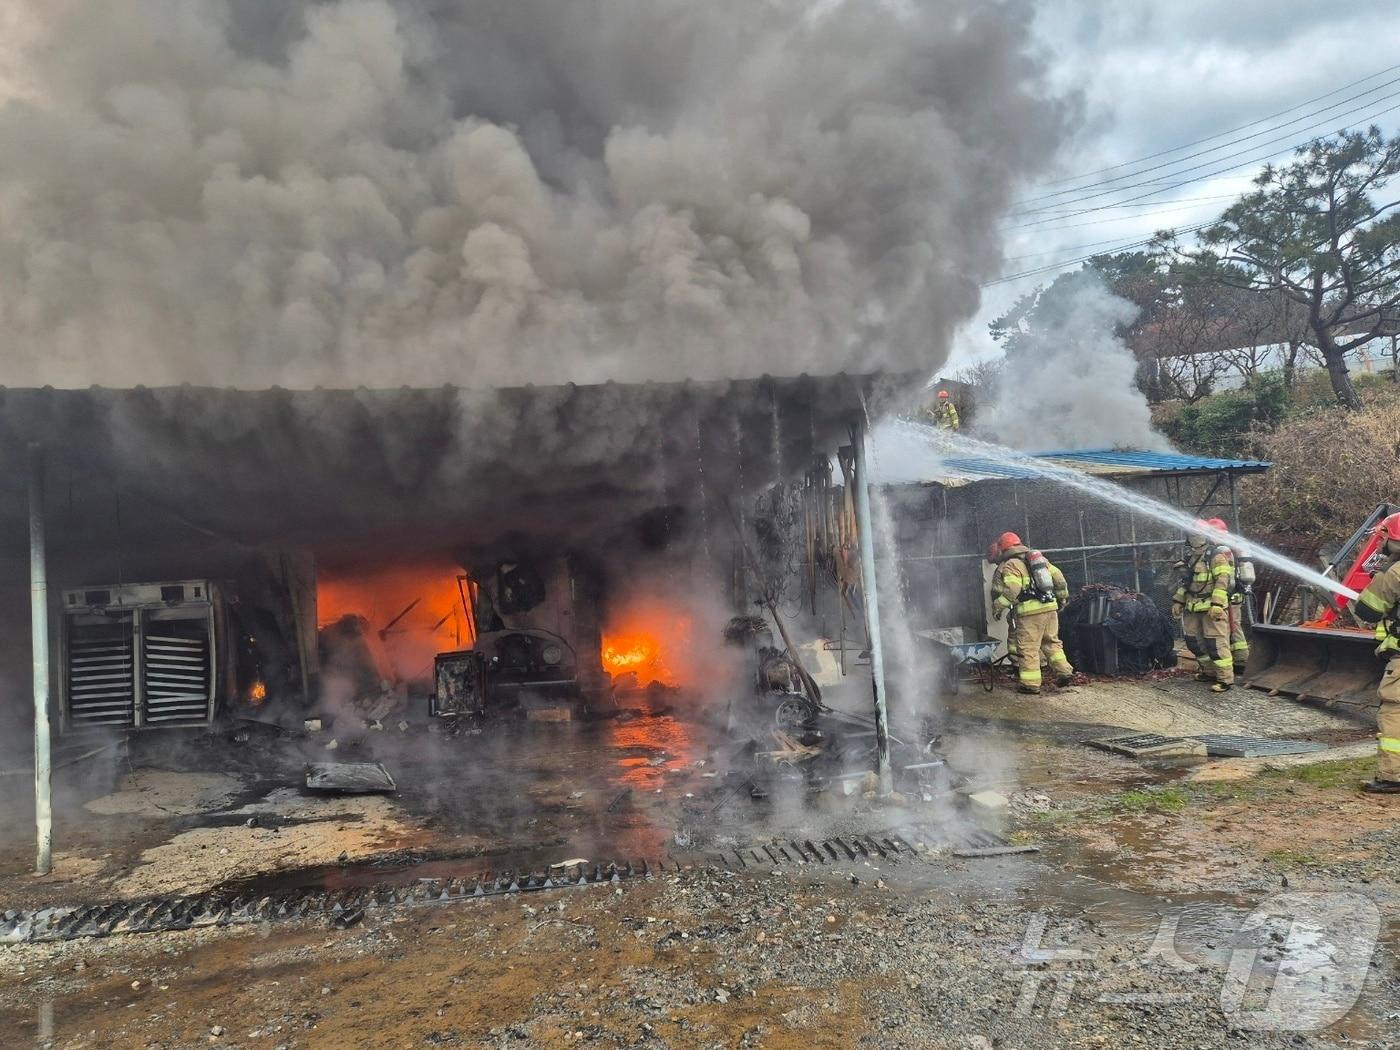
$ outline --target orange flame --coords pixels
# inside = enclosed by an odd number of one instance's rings
[[[644,600],[630,603],[610,617],[602,638],[601,657],[603,668],[614,676],[634,674],[639,684],[646,685],[655,682],[674,688],[690,677],[692,621],[689,615],[680,613],[656,600]]]
[[[248,698],[250,703],[256,706],[262,704],[267,696],[267,688],[265,682],[258,680],[250,687]]]
[[[429,679],[437,652],[470,647],[475,633],[463,606],[457,578],[461,570],[450,560],[435,560],[388,566],[376,566],[358,570],[321,570],[317,582],[317,620],[322,627],[348,614],[362,615],[381,636],[386,653],[397,675],[407,680]]]
[[[630,634],[606,636],[603,643],[602,660],[605,670],[614,675],[635,672],[640,679],[648,675],[659,680],[670,677],[661,658],[659,641],[653,636],[648,634],[628,633]]]

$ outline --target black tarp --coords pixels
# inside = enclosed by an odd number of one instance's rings
[[[1060,613],[1061,635],[1070,661],[1077,669],[1092,673],[1119,674],[1143,674],[1153,670],[1174,667],[1176,660],[1172,621],[1148,596],[1112,585],[1094,584],[1082,588]]]

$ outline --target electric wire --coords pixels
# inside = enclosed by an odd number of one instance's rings
[[[1400,70],[1400,64],[1396,64],[1343,85],[1329,92],[1303,101],[1287,108],[1227,130],[1220,132],[1132,160],[1048,182],[1044,186],[1056,186],[1093,177],[1152,160],[1243,131],[1318,102],[1369,81]]]
[[[1104,186],[1166,168],[1222,150],[1283,129],[1291,125],[1345,105],[1400,82],[1399,76],[1359,94],[1259,131],[1197,152],[1086,185],[1053,192],[1028,199],[1025,203],[1032,203],[1077,193],[1083,190]],[[1399,93],[1393,93],[1380,99],[1374,99],[1342,114],[1336,114],[1324,123],[1394,97]],[[1296,129],[1288,133],[1289,137],[1297,133]]]
[[[1012,218],[1029,216],[1067,206],[1073,206],[1124,191],[1157,185],[1163,181],[1253,153],[1261,147],[1292,139],[1292,145],[1252,158],[1205,175],[1198,176],[1160,188],[1156,191],[1116,203],[1121,205],[1176,188],[1202,181],[1212,176],[1261,162],[1306,147],[1312,139],[1298,141],[1292,137],[1299,132],[1312,131],[1330,124],[1334,117],[1234,153],[1143,181],[1098,191],[1075,199],[1037,208],[1015,209],[1010,213]],[[1339,133],[1367,124],[1400,108],[1399,103],[1338,128]],[[1399,91],[1372,101],[1365,109],[1400,97]],[[1073,217],[1087,212],[1087,209],[1049,217],[1053,219]],[[1346,117],[1352,114],[1340,114],[1336,117]]]

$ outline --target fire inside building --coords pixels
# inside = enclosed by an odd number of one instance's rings
[[[204,739],[196,764],[219,769],[233,741],[261,732],[281,734],[303,758],[376,753],[364,732],[432,733],[435,742],[469,724],[627,721],[623,696],[668,691],[708,704],[729,730],[756,722],[748,748],[787,759],[809,757],[828,743],[813,722],[829,707],[818,678],[856,687],[843,725],[860,740],[827,774],[891,778],[878,626],[859,595],[875,591],[869,510],[858,483],[865,431],[909,384],[887,377],[841,375],[702,384],[539,387],[504,390],[9,389],[0,394],[0,442],[13,469],[6,474],[3,673],[7,739],[35,738],[42,856],[51,764],[118,739],[126,764],[186,746],[153,741]],[[413,748],[400,746],[398,781],[412,780]],[[844,471],[844,496],[830,476]]]

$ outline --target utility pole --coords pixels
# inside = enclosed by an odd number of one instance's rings
[[[882,798],[892,793],[893,783],[890,758],[886,688],[880,627],[872,519],[870,504],[865,425],[862,419],[851,426],[851,435],[855,456],[855,499],[862,578],[863,603],[870,646],[878,763],[879,793]]]
[[[49,715],[50,683],[49,623],[46,545],[45,493],[45,458],[42,446],[33,443],[29,449],[29,505],[31,612],[34,716],[34,777],[36,830],[37,834],[36,873],[47,875],[52,869],[51,749]]]

